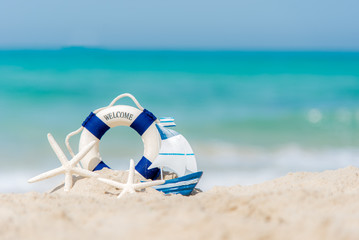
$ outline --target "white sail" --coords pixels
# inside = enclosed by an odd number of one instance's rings
[[[162,140],[161,143],[161,148],[159,154],[149,168],[149,169],[157,167],[161,168],[164,167],[170,168],[172,170],[180,177],[185,175],[187,171],[193,172],[197,172],[197,166],[195,156],[191,147],[188,142],[183,136],[176,132],[172,130],[166,129],[158,125],[158,129],[161,135]]]

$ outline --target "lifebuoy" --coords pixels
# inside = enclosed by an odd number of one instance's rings
[[[87,169],[93,171],[99,170],[105,167],[109,167],[102,161],[99,151],[99,144],[102,137],[109,129],[118,126],[128,126],[134,129],[141,137],[144,144],[144,152],[143,156],[136,166],[135,169],[147,179],[155,179],[159,174],[160,169],[147,169],[158,155],[161,145],[161,138],[156,126],[156,122],[157,118],[149,111],[142,108],[134,97],[129,94],[123,94],[118,97],[107,107],[91,112],[82,125],[82,131],[79,144],[79,152],[92,141],[97,142],[89,152],[81,161],[82,166]],[[120,105],[112,106],[119,99],[126,96],[132,98],[138,107],[138,108],[125,105]],[[69,136],[76,134],[75,131],[67,136],[66,143],[71,153],[72,151],[68,143]]]

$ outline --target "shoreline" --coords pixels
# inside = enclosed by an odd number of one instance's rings
[[[248,186],[216,187],[189,197],[177,195],[167,196],[150,188],[143,192],[125,195],[120,199],[115,198],[120,191],[103,184],[98,184],[96,179],[79,179],[69,193],[63,193],[61,187],[52,193],[0,194],[0,239],[63,239],[67,238],[94,239],[102,238],[111,239],[142,239],[152,237],[159,239],[232,239],[359,239],[359,214],[357,214],[359,207],[359,168],[348,167],[341,169],[314,173],[304,172],[290,173],[285,176],[259,184]]]

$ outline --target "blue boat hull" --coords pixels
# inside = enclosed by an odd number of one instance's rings
[[[185,196],[189,196],[192,192],[196,186],[200,179],[203,173],[202,171],[198,172],[197,172],[186,175],[178,178],[167,180],[166,180],[164,184],[152,187],[159,191],[163,192],[166,194],[180,194]]]

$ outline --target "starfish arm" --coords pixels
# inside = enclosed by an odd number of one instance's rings
[[[123,189],[125,188],[125,184],[120,183],[109,179],[101,178],[97,178],[98,180],[103,182],[109,185],[119,188]]]
[[[149,187],[160,185],[165,183],[165,180],[158,180],[154,181],[145,182],[134,184],[134,188],[137,190],[138,189],[143,189]]]
[[[59,167],[59,168],[54,169],[41,174],[28,180],[29,183],[32,183],[46,179],[47,179],[60,174],[64,172],[64,168],[63,167]]]
[[[77,154],[75,156],[70,162],[71,167],[72,166],[75,166],[92,148],[96,143],[96,141],[93,141],[91,142],[87,145],[85,146],[83,150],[82,150]]]
[[[130,165],[128,179],[127,183],[133,183],[134,177],[135,172],[134,161],[132,158],[130,161]]]
[[[135,193],[136,191],[133,185],[132,186],[128,188],[127,192],[130,193]]]
[[[65,178],[64,191],[67,192],[71,189],[73,185],[73,181],[72,174],[68,172],[65,174]]]
[[[124,189],[118,196],[117,198],[119,199],[127,193],[129,191],[126,189]]]
[[[72,171],[73,172],[81,176],[88,177],[95,177],[99,175],[99,174],[88,170],[77,167],[75,168],[73,168]]]
[[[50,144],[50,145],[55,153],[62,164],[62,165],[66,165],[68,162],[68,160],[58,144],[57,143],[53,136],[49,133],[48,132],[47,138],[48,136],[48,140]]]

